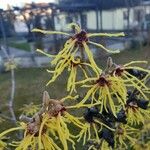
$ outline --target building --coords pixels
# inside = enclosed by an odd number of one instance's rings
[[[42,13],[39,14],[43,17],[41,17],[41,21],[43,25],[45,24],[44,22],[46,14],[48,14],[44,12],[49,12],[49,14],[51,21],[51,26],[54,26],[53,29],[58,30],[70,31],[68,27],[67,29],[67,24],[74,22],[78,23],[83,27],[88,30],[93,31],[97,30],[98,31],[115,31],[129,30],[135,27],[142,27],[142,25],[145,30],[146,29],[150,19],[150,0],[106,0],[81,0],[58,0],[57,4],[39,3],[26,4],[23,9],[34,12],[41,11],[42,9]],[[19,28],[25,31],[27,30],[24,28]],[[23,22],[19,23],[23,26]],[[18,28],[18,23],[17,26]],[[42,27],[45,28],[44,26]]]
[[[128,30],[133,28],[137,26],[141,26],[141,25],[148,17],[150,13],[150,0],[121,0],[123,1],[117,0],[93,0],[92,2],[88,0],[79,1],[79,0],[73,1],[75,0],[60,0],[59,3],[58,8],[60,13],[57,14],[55,18],[55,23],[57,31],[58,30],[63,30],[69,22],[76,22],[80,24],[89,30]]]

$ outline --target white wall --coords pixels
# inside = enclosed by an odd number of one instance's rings
[[[126,9],[117,9],[115,10],[103,11],[102,13],[103,29],[106,30],[114,30],[112,29],[116,30],[114,29],[120,30],[124,29],[124,26],[123,13],[125,10]]]
[[[106,10],[102,11],[102,25],[104,30],[108,30],[119,29],[121,30],[125,28],[124,27],[123,12],[127,9],[118,9],[114,10]],[[91,11],[87,12],[87,25],[88,29],[97,29],[96,14],[96,12],[94,11]],[[100,27],[100,23],[101,25],[100,20],[100,11],[99,14],[99,29]]]
[[[115,19],[114,24],[115,22],[114,28],[116,29],[120,29],[118,30],[124,29],[124,25],[123,12],[126,10],[124,9],[117,9],[115,10],[115,14],[114,21]]]
[[[94,11],[89,11],[85,14],[87,14],[87,28],[90,29],[96,29],[96,12]]]
[[[18,32],[28,32],[27,26],[26,25],[23,21],[17,20],[14,22],[15,31]]]
[[[67,14],[63,13],[61,14],[56,17],[55,18],[55,29],[58,30],[64,30],[66,27],[66,15]]]
[[[103,11],[102,14],[102,23],[103,29],[109,30],[113,28],[114,28],[114,11],[110,10],[108,11]]]

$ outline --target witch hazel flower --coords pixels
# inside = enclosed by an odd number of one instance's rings
[[[111,110],[115,117],[116,115],[116,111],[117,111],[115,106],[114,99],[116,99],[118,103],[122,105],[123,107],[125,106],[126,96],[127,90],[123,82],[122,81],[117,79],[118,78],[113,77],[108,74],[102,74],[94,78],[90,78],[80,81],[76,82],[76,84],[81,84],[81,86],[85,88],[89,88],[86,95],[84,97],[76,106],[77,107],[82,107],[83,103],[84,105],[88,99],[92,99],[91,100],[90,102],[91,106],[95,104],[93,103],[99,103],[100,107],[100,112],[102,112],[104,108],[107,112],[107,107],[110,107]],[[114,98],[114,96],[115,94],[116,98]]]
[[[77,24],[73,23],[69,24],[69,27],[74,27],[75,29],[75,33],[73,34],[74,35],[63,32],[55,31],[47,31],[39,29],[34,29],[31,31],[36,32],[40,32],[44,34],[59,34],[67,36],[69,38],[65,43],[63,48],[58,54],[54,56],[47,54],[45,54],[49,57],[53,57],[53,59],[51,62],[52,65],[57,66],[55,67],[56,69],[58,64],[62,66],[63,69],[64,67],[64,62],[66,62],[70,57],[70,56],[74,57],[77,55],[78,51],[82,51],[86,54],[90,64],[91,65],[93,70],[98,74],[101,73],[101,69],[99,68],[95,62],[93,55],[93,54],[90,49],[88,45],[91,44],[99,47],[110,53],[118,53],[119,51],[120,50],[113,51],[106,48],[102,45],[98,43],[92,42],[90,39],[90,38],[100,36],[107,36],[111,37],[113,36],[117,37],[120,36],[124,36],[124,33],[109,34],[105,33],[88,33],[80,28]],[[57,77],[54,75],[55,77],[52,78],[52,80],[50,80],[48,84],[49,84],[54,81]],[[43,53],[45,53],[40,50],[38,50],[39,52]],[[67,59],[64,59],[65,58]]]

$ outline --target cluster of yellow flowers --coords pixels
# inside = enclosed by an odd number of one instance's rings
[[[52,74],[52,78],[48,81],[47,85],[48,85],[55,81],[62,73],[66,69],[69,73],[67,84],[67,88],[68,96],[59,100],[54,100],[50,98],[47,92],[44,92],[42,108],[36,113],[37,109],[31,103],[31,111],[33,107],[35,115],[31,118],[23,116],[21,117],[22,122],[20,127],[7,130],[0,134],[0,139],[8,133],[20,129],[25,130],[23,140],[19,142],[14,142],[10,145],[17,146],[16,150],[38,149],[53,150],[62,150],[75,149],[75,140],[79,141],[82,140],[84,146],[88,141],[92,141],[88,149],[90,150],[94,149],[107,150],[122,148],[126,149],[129,147],[133,147],[136,149],[135,145],[139,136],[137,125],[144,124],[145,120],[150,118],[149,100],[147,96],[150,92],[149,88],[146,86],[146,82],[150,75],[150,71],[136,65],[137,64],[148,63],[145,61],[133,61],[123,65],[114,63],[111,58],[108,58],[106,70],[102,70],[96,63],[92,52],[89,47],[90,44],[97,46],[109,53],[117,53],[120,51],[118,50],[113,51],[106,48],[101,44],[91,41],[90,38],[100,36],[106,36],[113,37],[124,36],[124,33],[111,34],[101,33],[88,33],[80,28],[77,24],[73,23],[68,26],[75,28],[75,34],[71,34],[55,31],[46,31],[38,29],[33,29],[33,32],[40,32],[44,34],[60,34],[70,37],[65,43],[63,49],[56,55],[49,54],[37,48],[37,51],[51,58],[52,58],[51,64],[54,68],[54,70],[47,69],[48,73]],[[79,102],[72,106],[64,106],[64,100],[67,104],[67,100],[72,101],[78,97],[76,96],[72,96],[80,93],[77,89],[77,87],[87,89],[84,97]],[[86,107],[86,111],[82,117],[75,117],[68,112],[69,109],[77,109]],[[69,130],[70,126],[76,127],[79,131],[77,135],[73,135]],[[86,55],[87,60],[83,59],[79,52],[81,52]],[[83,75],[79,80],[78,76],[80,71]],[[69,148],[68,143],[71,143],[72,148]],[[6,144],[0,144],[5,148]],[[57,140],[58,144],[55,143]]]
[[[9,71],[17,68],[16,61],[15,63],[14,59],[10,58],[12,59],[6,60],[8,61],[4,63],[5,69],[7,71]]]
[[[39,112],[37,111],[41,108],[40,107],[39,105],[35,105],[32,101],[31,103],[27,105],[28,104],[25,104],[21,107],[23,108],[18,109],[22,112],[22,114],[28,115],[26,116],[31,116],[35,114],[37,112]]]

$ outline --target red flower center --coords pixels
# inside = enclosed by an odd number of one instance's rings
[[[136,102],[130,102],[128,105],[127,110],[128,112],[128,109],[132,109],[134,113],[135,112],[136,112],[138,108],[138,106]]]
[[[81,43],[89,41],[88,40],[88,39],[86,31],[82,30],[82,31],[76,34],[72,37],[72,39],[76,39],[77,41],[76,40],[76,45],[83,46],[83,44]]]
[[[118,76],[122,76],[122,74],[124,71],[124,69],[119,66],[120,67],[117,67],[114,71],[115,75]]]
[[[97,83],[101,86],[105,86],[105,85],[109,86],[110,84],[110,82],[105,78],[107,77],[102,76],[95,82]]]

